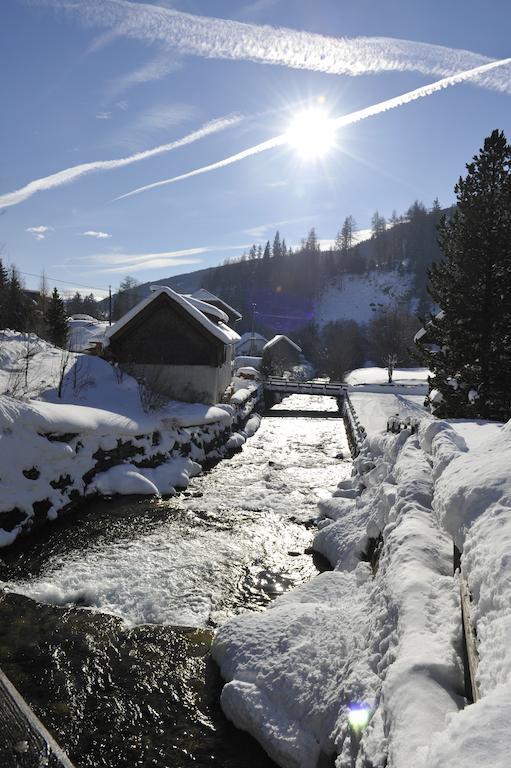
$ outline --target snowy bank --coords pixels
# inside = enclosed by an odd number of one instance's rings
[[[251,390],[231,404],[216,407],[175,405],[166,412],[134,419],[113,412],[82,406],[16,400],[0,395],[0,546],[10,545],[21,534],[32,530],[57,516],[85,496],[123,494],[172,495],[179,489],[187,487],[189,479],[200,472],[202,463],[219,459],[241,446],[259,425],[259,416],[251,414],[257,399],[257,390]],[[206,423],[200,424],[200,412]]]
[[[333,497],[321,501],[314,548],[328,558],[335,569],[277,599],[266,613],[240,616],[220,628],[212,649],[226,682],[221,701],[228,718],[257,738],[273,759],[284,768],[315,768],[321,756],[335,760],[336,768],[384,768],[454,768],[477,765],[493,768],[508,767],[511,739],[507,723],[511,715],[511,579],[509,567],[511,544],[511,424],[486,430],[490,438],[478,444],[466,424],[463,429],[473,437],[468,443],[453,425],[436,420],[417,406],[390,393],[386,406],[377,395],[367,395],[365,418],[368,430],[350,480],[341,482]],[[470,706],[465,698],[459,575],[453,575],[453,539],[462,551],[461,569],[472,593],[472,620],[478,636],[480,701]],[[422,417],[418,435],[405,429],[398,435],[382,433],[380,421],[397,404]]]

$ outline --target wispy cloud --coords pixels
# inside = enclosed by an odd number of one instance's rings
[[[108,82],[106,89],[106,93],[109,98],[117,98],[127,90],[133,86],[153,81],[159,80],[171,73],[180,70],[182,66],[181,62],[167,50],[159,54],[141,66],[119,77]]]
[[[142,271],[188,265],[199,264],[203,260],[195,257],[205,252],[205,249],[192,248],[180,251],[139,254],[117,254],[116,262],[120,262],[115,266],[100,268],[98,271],[102,273],[121,273],[128,272],[133,273]],[[106,254],[100,254],[97,260],[103,264],[106,260]]]
[[[335,74],[358,75],[388,71],[412,71],[440,77],[450,75],[464,69],[473,68],[489,62],[490,58],[473,52],[420,42],[381,37],[337,38],[285,28],[277,28],[185,13],[162,6],[117,0],[83,0],[72,2],[68,0],[39,0],[39,3],[76,14],[85,25],[108,30],[102,41],[122,36],[176,51],[181,54],[235,60],[239,59]],[[511,84],[505,74],[491,72],[477,81],[480,85],[510,92]]]
[[[165,252],[134,254],[129,254],[118,252],[96,254],[76,260],[78,262],[88,262],[92,264],[104,264],[109,265],[94,271],[105,273],[133,272],[202,263],[203,259],[198,257],[211,252],[241,251],[249,246],[246,244],[230,246],[204,246]]]
[[[359,122],[368,118],[405,105],[415,100],[429,96],[441,90],[477,77],[494,69],[511,65],[511,57],[497,61],[488,63],[441,79],[435,82],[346,115],[333,119],[334,126],[338,129]],[[152,189],[225,167],[265,151],[287,144],[287,134],[280,135],[235,154],[216,162],[174,177],[156,182],[140,187],[120,196],[116,200],[122,199]]]
[[[53,227],[42,225],[38,225],[40,226],[26,228],[26,232],[31,233],[36,240],[44,240],[48,232],[54,231]]]
[[[102,160],[85,163],[71,167],[45,177],[34,180],[17,190],[0,195],[0,209],[19,204],[29,198],[37,192],[47,190],[70,183],[87,174],[98,171],[111,170],[132,164],[160,154],[174,150],[194,142],[238,124],[244,119],[241,115],[229,115],[206,123],[200,128],[175,141],[147,150],[138,152],[123,158],[111,160]]]
[[[113,236],[112,235],[106,232],[91,230],[89,230],[82,233],[81,234],[81,235],[98,239],[105,239],[110,238]]]
[[[268,233],[273,232],[280,227],[291,224],[300,223],[314,218],[313,214],[301,217],[267,223],[246,229],[243,233],[258,239],[264,238]]]
[[[100,112],[99,112],[95,115],[96,119],[101,120],[108,120],[112,119],[112,113],[108,111],[102,111]]]
[[[290,182],[286,180],[275,180],[277,181],[267,182],[266,181],[265,186],[269,188],[281,188],[289,186]]]
[[[128,148],[134,150],[142,146],[146,146],[149,141],[173,127],[195,118],[197,114],[196,108],[188,104],[180,103],[166,104],[157,104],[144,110],[140,115],[110,136],[109,143]]]

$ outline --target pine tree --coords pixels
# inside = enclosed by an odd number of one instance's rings
[[[55,287],[48,303],[48,307],[46,315],[46,321],[48,329],[48,338],[54,345],[65,348],[68,334],[68,327],[66,317],[65,305],[56,288]]]
[[[137,288],[140,284],[137,279],[129,275],[127,275],[120,283],[114,302],[114,310],[113,314],[115,321],[128,312],[131,308],[137,304],[140,299]],[[246,254],[244,254],[245,258],[241,260],[246,260]]]
[[[282,244],[281,244],[279,231],[277,229],[273,243],[272,250],[272,254],[273,258],[280,258],[282,255]]]
[[[311,253],[316,253],[320,251],[320,247],[316,232],[314,227],[309,230],[307,237],[303,243],[303,249]]]
[[[7,309],[9,289],[9,278],[8,273],[3,264],[0,258],[0,329],[3,329],[7,327]]]
[[[7,296],[5,325],[12,330],[25,331],[28,325],[29,313],[28,302],[16,269],[12,267],[9,275]]]
[[[457,207],[450,220],[444,217],[439,228],[439,243],[446,260],[433,265],[429,273],[429,291],[434,302],[442,311],[431,319],[425,339],[439,351],[424,353],[433,373],[431,385],[440,395],[432,400],[438,404],[435,413],[442,417],[475,417],[505,420],[511,417],[511,247],[511,149],[503,133],[496,130],[484,141],[484,147],[467,166],[467,175],[456,184]]]
[[[381,266],[386,263],[387,244],[385,235],[387,223],[385,217],[380,215],[376,210],[371,219],[371,230],[372,232],[371,237],[375,242],[375,248],[378,261],[378,266]]]
[[[356,228],[356,223],[354,217],[350,215],[345,219],[340,232],[336,240],[339,239],[340,251],[345,257],[354,244],[354,236]]]

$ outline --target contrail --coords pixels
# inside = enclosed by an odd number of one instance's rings
[[[246,158],[265,151],[274,148],[287,142],[286,133],[280,135],[214,163],[172,178],[153,183],[133,190],[114,199],[120,200],[145,191],[161,186],[169,184],[230,165]]]
[[[207,136],[238,124],[246,118],[240,115],[232,115],[207,122],[199,129],[175,141],[127,156],[119,159],[94,161],[74,166],[32,181],[20,189],[0,195],[0,209],[19,204],[38,192],[70,183],[84,175],[96,171],[116,169],[190,144]]]
[[[433,94],[438,91],[473,78],[499,67],[511,64],[511,58],[506,58],[476,67],[445,78],[376,104],[337,118],[332,121],[335,128],[339,128],[359,122],[373,116],[404,105],[413,101]],[[287,134],[280,135],[216,162],[177,176],[140,187],[114,199],[119,200],[161,186],[179,181],[230,165],[246,158],[277,147],[287,143]]]
[[[216,59],[243,60],[333,74],[354,76],[389,71],[413,71],[437,77],[448,76],[461,70],[479,66],[493,60],[488,57],[470,51],[426,43],[383,37],[338,38],[287,28],[245,23],[228,19],[195,15],[156,5],[118,0],[31,0],[77,16],[85,25],[109,30],[100,38],[103,45],[118,37],[126,37],[150,44],[156,44],[165,51]],[[492,78],[479,81],[481,85],[509,92],[511,87],[507,78]]]

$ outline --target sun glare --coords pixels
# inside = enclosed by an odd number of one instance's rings
[[[302,159],[309,160],[321,158],[334,146],[336,135],[334,123],[324,110],[316,108],[312,108],[296,115],[288,129],[286,135],[288,144],[294,148]]]

